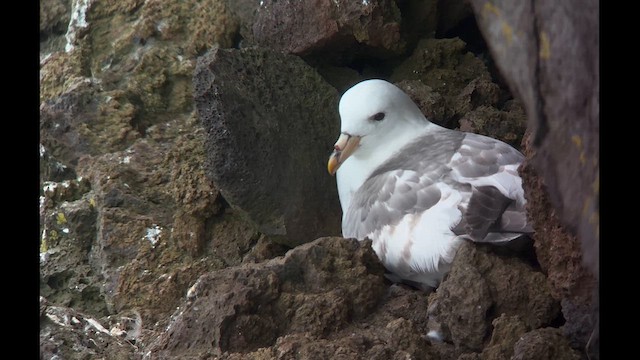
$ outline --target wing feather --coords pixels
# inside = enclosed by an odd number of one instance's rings
[[[343,220],[343,236],[361,239],[385,226],[398,224],[407,214],[421,214],[438,203],[442,195],[437,183],[441,181],[462,194],[462,200],[458,206],[463,215],[459,223],[449,224],[454,233],[475,241],[507,240],[532,230],[526,219],[524,196],[517,168],[524,158],[522,154],[509,145],[498,140],[477,134],[454,132],[447,130],[424,135],[408,145],[378,168],[372,174],[355,193]]]

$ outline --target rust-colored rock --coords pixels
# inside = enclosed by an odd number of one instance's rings
[[[479,133],[503,140],[517,147],[526,126],[526,120],[522,111],[509,100],[510,96],[493,81],[486,65],[480,58],[467,50],[465,42],[458,38],[446,39],[427,39],[419,41],[413,53],[393,70],[391,80],[405,90],[419,106],[425,115],[433,122],[446,127]]]
[[[517,315],[513,316],[509,316],[502,314],[492,322],[493,328],[490,342],[483,350],[481,354],[481,359],[486,360],[495,360],[510,359],[513,354],[513,348],[516,343],[527,331],[528,327]]]
[[[464,352],[471,351],[478,352],[482,350],[493,319],[503,314],[519,317],[528,328],[537,328],[551,323],[558,317],[559,305],[552,295],[552,291],[543,274],[534,270],[531,266],[511,254],[501,256],[493,253],[487,245],[481,245],[465,242],[459,249],[454,260],[450,274],[429,298],[430,329],[440,332],[443,339],[451,341],[460,350]]]
[[[400,13],[394,1],[386,0],[355,1],[339,0],[318,0],[304,1],[286,0],[282,1],[264,0],[258,10],[253,28],[253,38],[258,45],[301,56],[321,52],[328,54],[344,51],[360,44],[362,51],[381,56],[400,55],[404,50],[405,42],[401,36]]]
[[[151,353],[160,358],[169,359],[211,353],[218,355],[228,352],[246,353],[274,344],[277,338],[288,333],[303,333],[312,336],[324,336],[346,326],[350,320],[364,318],[378,305],[385,290],[382,266],[368,243],[338,238],[323,238],[293,249],[283,257],[262,263],[251,263],[218,271],[201,276],[187,294],[188,301],[176,314],[170,326],[150,348]]]
[[[530,137],[526,135],[523,144],[526,160],[520,168],[527,204],[528,215],[532,222],[535,232],[534,236],[537,259],[553,287],[555,297],[562,300],[562,311],[566,322],[563,328],[569,339],[571,346],[583,349],[597,326],[597,316],[593,314],[597,304],[597,283],[594,277],[587,269],[582,261],[582,252],[580,244],[575,235],[570,234],[562,224],[549,199],[547,183],[539,176],[531,161],[536,155],[536,150],[531,146]]]
[[[525,333],[514,346],[513,351],[514,353],[511,359],[516,360],[547,360],[551,359],[558,360],[577,360],[581,358],[577,352],[570,347],[566,339],[562,335],[560,330],[553,328],[544,328]]]

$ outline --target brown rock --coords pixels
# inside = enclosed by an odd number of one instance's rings
[[[439,99],[434,104],[441,104],[433,110],[426,109],[426,114],[435,116],[431,119],[440,125],[450,128],[456,128],[458,118],[479,105],[495,103],[489,72],[485,64],[477,57],[466,49],[466,44],[460,38],[444,39],[437,39],[427,38],[419,41],[413,53],[397,67],[393,71],[390,78],[392,82],[400,83],[404,80],[418,80],[428,87],[431,92]]]
[[[367,52],[382,56],[398,55],[404,51],[405,43],[400,34],[400,13],[394,1],[385,0],[355,1],[338,0],[286,1],[265,0],[258,10],[253,29],[253,37],[258,45],[264,47],[301,56],[320,52],[326,53],[343,51],[358,44]]]
[[[431,360],[452,358],[444,347],[433,348],[424,338],[426,330],[426,294],[398,285],[391,285],[380,300],[379,306],[363,318],[350,321],[346,326],[325,335],[313,332],[287,334],[278,338],[273,346],[248,353],[238,353],[222,354],[221,359],[271,359],[276,358],[293,359],[359,359],[365,360],[372,359],[404,359]]]
[[[424,84],[418,80],[403,80],[395,84],[401,89],[410,96],[410,97],[418,106],[422,112],[430,121],[440,125],[445,125],[447,120],[446,115],[449,109],[447,107],[447,102],[440,93],[436,92],[429,86]]]
[[[482,350],[481,359],[486,360],[496,360],[509,359],[513,356],[514,346],[524,333],[525,334],[528,330],[527,325],[517,316],[508,316],[502,313],[499,317],[493,320],[492,324],[494,328],[492,332],[491,339],[488,345]]]
[[[529,144],[528,165],[538,173],[541,180],[532,179],[531,170],[525,179],[525,192],[531,200],[530,211],[533,221],[537,226],[536,246],[541,265],[548,271],[550,280],[563,299],[563,313],[567,321],[566,327],[572,346],[582,347],[598,318],[597,297],[591,298],[597,287],[579,264],[584,263],[597,282],[599,275],[599,20],[599,3],[595,1],[582,2],[573,0],[520,3],[505,1],[490,2],[475,0],[471,2],[479,25],[498,67],[509,85],[525,106],[528,118],[531,140]],[[544,197],[543,193],[548,193],[548,200],[538,199]],[[558,12],[558,6],[566,10]]]
[[[445,340],[450,340],[462,351],[481,351],[489,333],[490,325],[494,318],[502,314],[519,317],[528,328],[536,328],[550,323],[558,317],[559,305],[552,295],[551,289],[542,273],[536,271],[517,257],[503,255],[499,256],[491,252],[490,247],[466,242],[458,250],[450,273],[447,278],[430,298],[430,328],[440,331]]]
[[[367,316],[379,303],[385,290],[382,266],[368,244],[340,238],[323,238],[293,249],[283,257],[263,263],[242,265],[203,275],[188,292],[188,300],[176,314],[169,328],[150,347],[151,358],[169,359],[210,353],[221,355],[226,351],[246,353],[274,344],[279,336],[289,333],[303,333],[310,336],[324,335],[344,327],[349,321]]]
[[[537,258],[542,268],[547,274],[550,283],[553,287],[555,296],[561,300],[562,312],[566,322],[563,327],[563,331],[567,336],[570,344],[575,348],[584,348],[596,330],[598,321],[597,308],[597,281],[585,267],[582,261],[582,250],[576,236],[569,233],[561,223],[556,212],[550,202],[546,184],[540,177],[532,165],[531,159],[535,157],[535,151],[530,143],[530,138],[527,134],[523,142],[525,153],[527,158],[520,169],[526,196],[528,201],[527,206],[528,215],[534,226],[534,235]],[[592,354],[596,359],[598,354]]]
[[[526,117],[520,108],[513,111],[505,111],[489,106],[481,105],[465,114],[460,120],[460,130],[470,132],[477,133],[497,138],[517,148],[519,147],[526,127]]]
[[[554,328],[545,328],[531,331],[523,335],[521,339],[514,346],[514,353],[511,359],[516,360],[577,360],[581,358],[578,353],[570,347],[567,341],[559,330]]]

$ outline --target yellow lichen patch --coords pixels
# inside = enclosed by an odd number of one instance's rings
[[[489,2],[487,2],[483,7],[483,8],[482,12],[484,16],[490,15],[501,16],[501,12],[500,11],[496,6]]]
[[[67,223],[67,220],[64,214],[64,213],[61,212],[57,214],[56,219],[58,225],[62,225]]]
[[[49,238],[54,244],[58,239],[58,234],[56,230],[51,230],[50,233]]]
[[[551,54],[549,37],[548,36],[545,32],[541,32],[540,35],[540,53],[539,55],[542,60],[547,60],[550,58]]]
[[[591,197],[587,197],[584,202],[583,204],[582,215],[585,216],[586,216],[588,211],[591,204]]]
[[[506,21],[503,21],[502,24],[502,32],[505,38],[506,38],[507,44],[511,44],[512,43],[514,34],[513,29]]]
[[[95,208],[96,204],[95,198],[93,197],[92,196],[89,200],[89,204],[91,208]]]
[[[582,141],[581,137],[577,135],[573,135],[571,138],[572,142],[579,148],[583,147],[582,146]]]
[[[583,148],[582,139],[581,137],[577,135],[573,135],[571,138],[572,142],[576,145],[577,148],[581,150],[580,154],[579,155],[579,160],[582,165],[586,165],[587,162],[585,150],[584,152]]]
[[[41,240],[40,249],[40,253],[43,253],[47,252],[48,248],[48,246],[46,236],[42,236],[44,237]]]
[[[585,165],[586,163],[586,155],[584,151],[582,151],[579,156],[579,160],[581,164],[581,165]]]

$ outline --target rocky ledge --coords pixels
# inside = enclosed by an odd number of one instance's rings
[[[266,0],[144,1],[41,0],[40,123],[40,358],[50,359],[599,359],[598,327],[599,61],[597,2],[562,1],[567,12],[554,11],[557,2],[545,1],[518,5],[507,1],[335,0],[284,1]],[[496,137],[522,149],[528,159],[520,169],[535,230],[533,245],[518,251],[466,244],[457,253],[450,276],[431,294],[389,282],[369,243],[339,237],[341,216],[334,180],[323,169],[339,127],[337,104],[340,94],[353,84],[371,76],[389,79],[408,93],[434,123]]]

